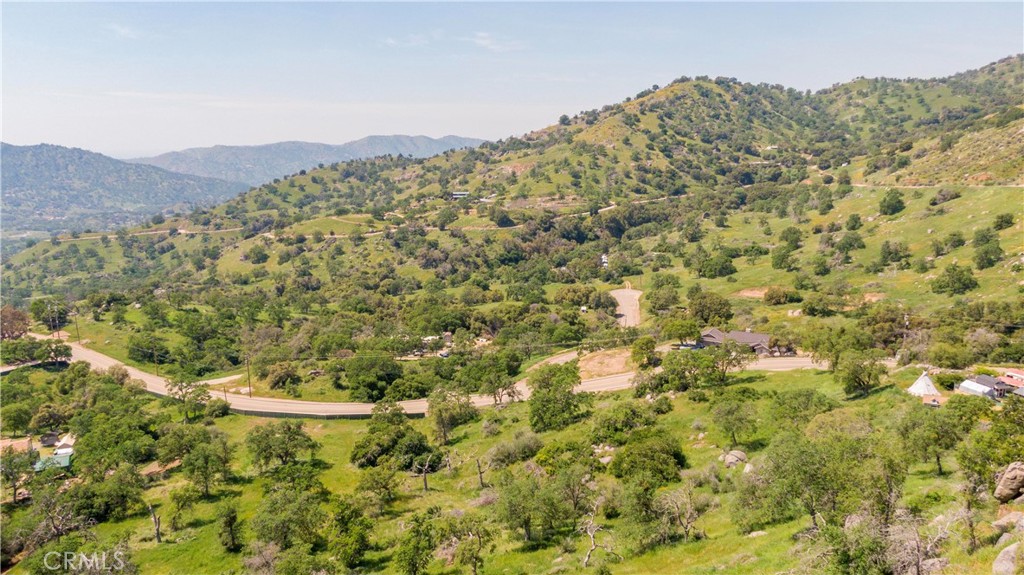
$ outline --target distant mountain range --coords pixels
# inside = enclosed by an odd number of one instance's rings
[[[162,154],[154,157],[130,159],[129,162],[151,165],[176,172],[233,181],[243,181],[255,186],[264,183],[324,164],[388,155],[401,155],[415,157],[429,157],[448,150],[476,147],[485,140],[448,135],[437,139],[425,136],[391,135],[387,136],[371,136],[340,145],[292,141],[253,146],[218,146],[203,148],[194,148]]]
[[[88,229],[107,229],[137,223],[146,217],[165,210],[186,210],[197,205],[214,205],[249,189],[248,184],[173,172],[153,166],[126,162],[85,150],[46,144],[30,146],[19,146],[2,143],[0,147],[0,164],[2,168],[0,206],[2,210],[4,231],[42,231],[51,232]]]
[[[260,184],[323,164],[388,155],[427,157],[449,150],[477,146],[484,140],[454,136],[437,137],[395,135],[391,136],[371,136],[341,145],[299,142],[285,142],[255,146],[221,146],[187,149],[150,158],[120,160],[85,150],[46,144],[19,146],[3,143],[1,151],[3,228],[5,232],[62,232],[89,229],[107,229],[136,224],[157,212],[189,210],[193,207],[214,205]]]

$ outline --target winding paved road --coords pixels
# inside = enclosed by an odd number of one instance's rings
[[[233,412],[241,414],[274,417],[303,417],[328,419],[369,417],[375,404],[369,403],[342,402],[333,403],[248,396],[234,393],[215,393],[213,397],[226,397]],[[122,364],[126,368],[131,378],[140,380],[148,391],[157,395],[168,395],[167,379],[123,364],[116,359],[76,343],[67,342],[71,348],[73,361],[85,361],[95,369],[105,369]],[[628,372],[584,380],[576,388],[576,392],[600,392],[621,390],[630,388],[634,372]],[[763,358],[749,365],[747,370],[780,371],[821,367],[808,358],[804,357]],[[398,402],[408,415],[421,416],[427,412],[427,400],[421,399]],[[577,357],[577,351],[569,351],[548,358],[537,365],[566,363]],[[481,407],[493,405],[493,398],[488,395],[473,395],[470,399],[474,405]],[[529,398],[529,389],[524,378],[516,384],[520,399]],[[235,380],[240,376],[230,376],[204,382],[211,384],[223,383]]]

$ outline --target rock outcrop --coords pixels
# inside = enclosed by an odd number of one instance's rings
[[[1005,470],[999,476],[994,493],[994,497],[1000,502],[1005,503],[1018,497],[1024,492],[1024,462],[1018,461],[1009,464]]]
[[[1016,575],[1017,552],[1020,547],[1020,543],[1016,543],[1007,547],[1000,552],[993,564],[992,571],[993,575]]]
[[[738,450],[734,450],[729,452],[724,456],[723,460],[727,468],[731,468],[742,462],[747,462],[747,455],[743,452]]]

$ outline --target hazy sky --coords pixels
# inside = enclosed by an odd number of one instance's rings
[[[185,147],[298,140],[340,143],[372,134],[454,134],[494,139],[519,134],[554,123],[559,116],[616,102],[654,84],[664,85],[678,76],[725,76],[815,90],[858,76],[935,77],[977,67],[1024,49],[1024,3],[819,4],[576,3],[550,4],[149,3],[71,4],[2,2],[2,139],[17,144],[53,143],[90,149],[119,157],[155,154]]]

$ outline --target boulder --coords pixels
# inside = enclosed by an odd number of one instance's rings
[[[752,465],[750,463],[746,463],[743,469],[743,473],[745,474],[750,473],[754,469]]]
[[[741,462],[747,462],[747,457],[745,453],[737,450],[733,450],[724,455],[723,460],[727,468],[731,468],[737,465]]]
[[[764,531],[754,531],[748,534],[749,539],[750,538],[754,538],[764,536],[768,534]]]
[[[1005,470],[1000,475],[994,493],[994,497],[1003,504],[1018,497],[1024,490],[1024,462],[1017,461],[1009,464]]]
[[[1017,556],[1017,552],[1020,547],[1020,543],[1016,543],[1007,547],[1001,551],[993,563],[992,572],[993,575],[1015,575],[1016,571]]]
[[[925,560],[921,562],[921,575],[930,574],[938,574],[949,565],[949,559],[940,557]]]
[[[1024,528],[1024,513],[1020,512],[1011,512],[992,523],[992,525],[997,531],[1004,532],[1008,532],[1023,528]]]
[[[1001,547],[1007,544],[1014,539],[1014,535],[1010,533],[1003,533],[996,542],[995,545],[997,547]]]

